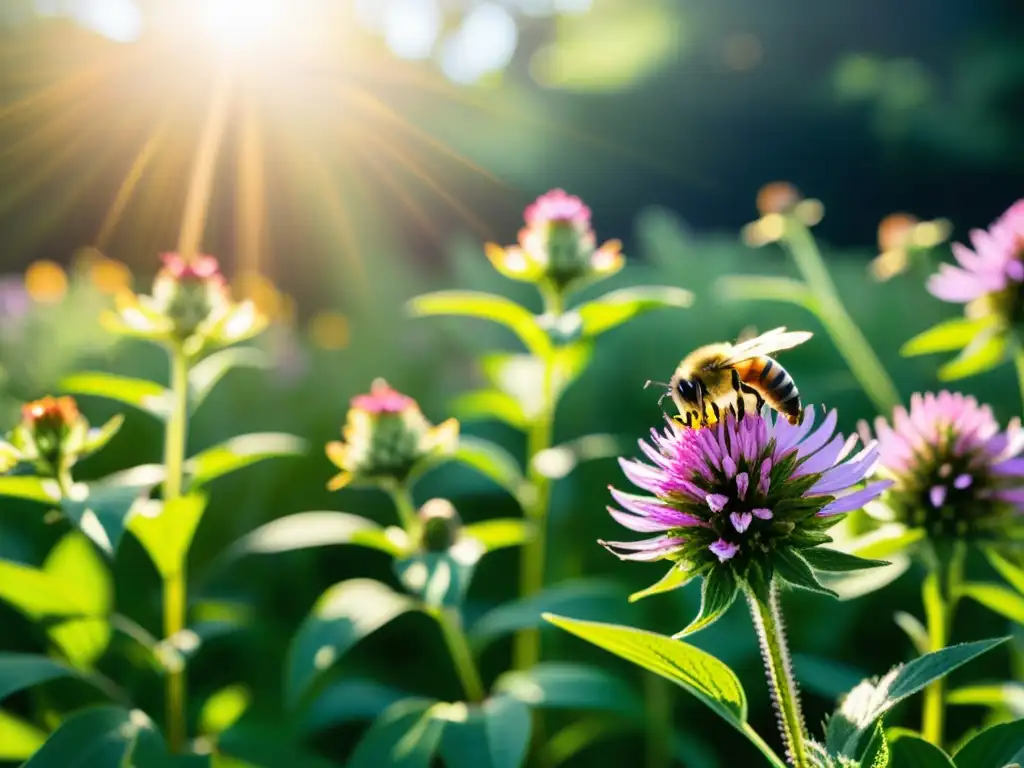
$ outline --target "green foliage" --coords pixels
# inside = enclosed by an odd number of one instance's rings
[[[110,399],[139,410],[161,420],[166,420],[170,409],[168,389],[153,382],[100,372],[81,372],[64,378],[60,383],[61,390],[79,396],[83,395]]]
[[[438,316],[462,316],[488,320],[505,326],[515,333],[531,353],[539,356],[545,354],[550,345],[547,335],[538,325],[534,316],[513,301],[500,296],[471,291],[441,291],[416,297],[407,305],[412,315],[417,317]]]
[[[865,744],[865,736],[878,720],[897,704],[925,687],[932,681],[943,678],[955,669],[1005,642],[1007,638],[1000,638],[956,645],[920,657],[893,669],[876,682],[866,680],[851,690],[829,722],[826,735],[826,744],[831,754],[856,758],[862,755]]]
[[[890,768],[954,768],[954,763],[941,749],[912,732],[896,731],[896,733],[890,732],[888,737],[891,756],[889,764]]]
[[[1001,768],[1024,761],[1024,718],[1013,722],[994,725],[975,735],[953,755],[953,761],[957,768]]]
[[[593,337],[615,328],[638,316],[651,311],[666,308],[686,308],[692,305],[694,297],[691,292],[681,288],[657,286],[638,286],[611,291],[593,300],[583,303],[576,308],[581,326],[580,331],[583,336]]]
[[[701,603],[698,615],[688,626],[672,637],[676,639],[688,636],[708,627],[721,618],[734,602],[740,590],[740,586],[732,569],[728,568],[713,568],[704,579],[702,584]]]
[[[158,572],[165,578],[181,572],[194,536],[206,508],[207,498],[202,494],[195,493],[172,499],[166,502],[153,501],[130,518],[129,529],[146,550]]]
[[[964,596],[970,598],[1014,622],[1024,624],[1024,595],[998,584],[982,583],[968,583],[960,586],[960,593]]]
[[[170,767],[174,764],[168,759],[165,746],[154,724],[140,711],[111,706],[101,706],[81,710],[63,722],[40,749],[25,764],[25,768],[124,768],[127,762],[139,766]]]
[[[543,662],[529,670],[508,672],[498,678],[494,686],[495,691],[503,692],[531,706],[546,709],[590,710],[611,713],[635,720],[642,719],[644,710],[643,702],[626,682],[619,677],[601,668],[568,662]]]
[[[448,709],[449,721],[445,726],[440,745],[440,753],[446,765],[452,768],[518,768],[523,764],[530,741],[531,729],[531,714],[526,704],[510,696],[499,695],[490,698],[481,705],[470,705],[464,719],[461,711],[457,710],[459,717],[453,716],[452,707]]]

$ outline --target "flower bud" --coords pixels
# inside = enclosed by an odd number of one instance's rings
[[[419,510],[419,518],[421,523],[422,539],[422,548],[428,552],[444,552],[451,548],[457,539],[461,528],[461,521],[457,511],[449,500],[441,498],[435,498],[427,501]]]
[[[613,239],[597,248],[595,234],[590,223],[591,211],[578,197],[570,195],[561,189],[554,189],[540,197],[525,209],[524,218],[526,225],[519,233],[519,245],[503,248],[489,243],[484,250],[495,268],[510,278],[531,282],[545,281],[561,292],[586,281],[607,277],[621,269],[625,261],[620,253],[621,243]]]
[[[393,389],[381,378],[372,383],[370,393],[356,396],[352,400],[343,432],[344,440],[331,442],[326,447],[328,458],[343,471],[328,483],[328,489],[337,490],[355,481],[403,483],[420,466],[434,457],[451,453],[456,446],[459,424],[452,418],[435,427],[426,419],[415,400]]]
[[[178,254],[170,253],[162,256],[164,266],[158,274],[153,284],[153,297],[156,309],[170,320],[173,333],[176,337],[183,340],[193,335],[199,328],[224,312],[230,303],[224,278],[214,257],[203,255],[196,257],[195,262],[188,262]]]
[[[14,432],[13,442],[23,460],[38,462],[41,470],[49,474],[71,465],[74,461],[75,444],[80,444],[89,426],[81,415],[73,398],[65,396],[56,398],[49,396],[26,404],[22,408],[22,420]]]

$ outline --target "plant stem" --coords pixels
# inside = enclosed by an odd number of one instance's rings
[[[959,584],[961,580],[965,552],[962,542],[956,542],[946,567],[938,563],[930,571],[923,582],[922,593],[930,651],[934,652],[946,647],[949,642],[953,617],[958,599]],[[922,734],[925,739],[941,748],[944,736],[944,692],[943,677],[933,682],[925,689],[922,716]]]
[[[1014,355],[1014,359],[1018,382],[1018,386],[1021,394],[1022,401],[1024,401],[1024,340],[1019,339],[1015,341]]]
[[[672,764],[672,744],[673,714],[670,683],[660,676],[650,673],[644,676],[644,694],[646,710],[646,762],[647,768],[669,768]]]
[[[527,435],[526,461],[528,486],[531,490],[531,497],[525,505],[524,514],[533,526],[533,534],[523,547],[520,581],[520,597],[525,598],[540,592],[544,585],[546,569],[546,546],[551,487],[550,479],[538,470],[536,456],[551,447],[555,405],[555,346],[549,345],[542,354],[543,373],[540,409],[531,422]],[[516,638],[514,660],[516,669],[529,669],[540,660],[540,635],[534,627],[520,631]],[[553,323],[557,323],[564,310],[563,297],[556,289],[549,287],[542,291],[545,312]]]
[[[878,410],[888,414],[901,402],[898,390],[866,338],[849,314],[838,293],[814,239],[805,224],[790,217],[787,221],[783,240],[804,280],[818,304],[816,313],[831,339],[865,392]]]
[[[181,496],[187,435],[188,413],[188,360],[179,344],[170,351],[172,403],[166,429],[164,458],[166,477],[163,487],[163,500],[165,504]],[[179,753],[183,748],[186,738],[186,681],[184,664],[175,664],[167,670],[166,693],[166,712],[169,746],[172,753]],[[168,642],[185,628],[187,599],[185,569],[183,561],[176,572],[167,575],[163,580],[164,639]]]
[[[747,589],[747,594],[752,616],[760,641],[769,686],[777,713],[789,761],[796,768],[805,768],[809,765],[804,741],[807,737],[795,683],[792,676],[789,652],[786,644],[783,623],[778,601],[777,588],[773,582],[764,590]]]
[[[395,482],[390,484],[387,488],[395,506],[402,527],[411,538],[415,539],[419,528],[419,520],[415,505],[408,484]]]
[[[487,695],[462,626],[461,618],[456,608],[447,607],[436,609],[433,613],[440,627],[464,691],[470,702],[481,703]]]

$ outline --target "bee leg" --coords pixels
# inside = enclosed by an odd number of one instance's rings
[[[741,397],[744,395],[751,395],[754,399],[754,412],[759,414],[766,401],[757,390],[745,384],[741,384]]]

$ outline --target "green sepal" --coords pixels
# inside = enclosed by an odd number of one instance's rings
[[[804,549],[800,553],[813,570],[828,572],[847,572],[890,565],[888,561],[863,558],[837,550],[821,547]]]
[[[784,581],[793,586],[810,591],[838,598],[838,594],[821,584],[818,580],[806,559],[796,550],[786,548],[777,551],[774,560],[775,571]]]
[[[629,597],[629,602],[633,603],[646,597],[678,589],[687,585],[695,578],[703,574],[712,566],[708,565],[697,568],[691,568],[689,564],[680,562],[674,564],[659,581],[646,588],[633,593]]]
[[[701,606],[698,616],[684,629],[672,636],[676,640],[695,633],[711,625],[723,615],[733,603],[739,590],[739,583],[732,569],[728,567],[712,567],[711,571],[705,576],[702,588]]]

